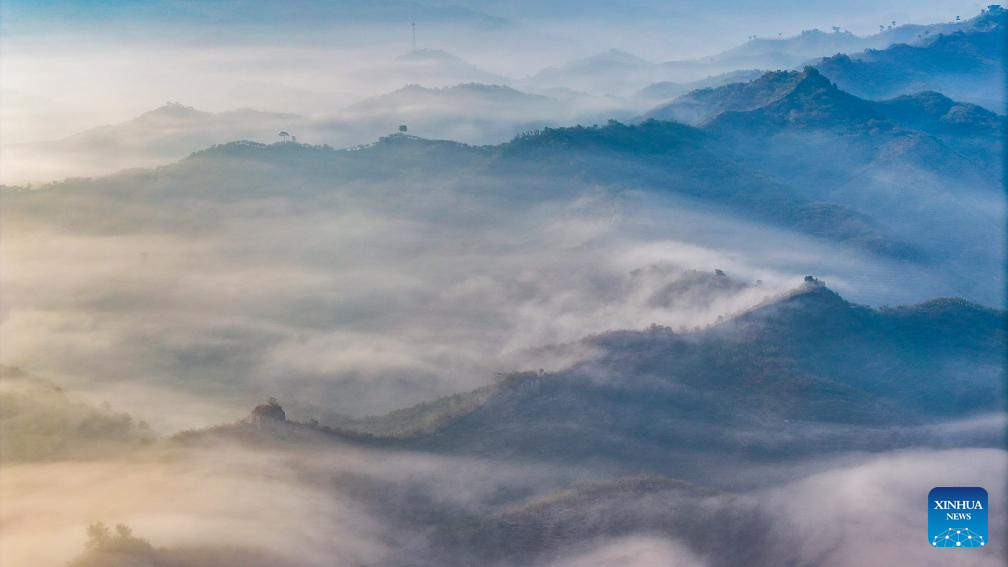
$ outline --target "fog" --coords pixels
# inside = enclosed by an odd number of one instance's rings
[[[283,201],[249,204],[246,213],[229,204],[227,218],[190,236],[181,228],[158,233],[143,229],[92,236],[68,233],[59,226],[11,221],[5,225],[2,274],[6,300],[3,309],[4,361],[68,380],[101,383],[99,400],[124,396],[137,411],[155,399],[171,399],[190,393],[222,399],[233,412],[266,395],[331,404],[342,411],[376,412],[489,383],[497,372],[562,366],[571,361],[538,359],[535,349],[615,328],[643,328],[653,323],[691,328],[744,309],[801,281],[793,263],[814,264],[816,244],[809,243],[804,261],[797,250],[761,261],[725,247],[739,229],[753,233],[752,243],[787,237],[744,223],[725,223],[707,215],[673,210],[646,210],[638,203],[599,195],[512,211],[490,208],[479,200],[429,218],[420,210],[378,210],[372,199],[349,196],[338,210],[308,214]],[[653,296],[688,270],[711,272],[718,267],[748,286],[700,302],[686,298],[669,305],[654,304]],[[173,426],[192,425],[189,410],[161,412],[156,402],[146,413],[151,423],[177,419]],[[130,396],[142,386],[154,388],[145,405]],[[212,217],[220,205],[204,202],[199,206]],[[219,412],[196,423],[217,423]],[[706,244],[696,242],[701,232],[711,233]],[[263,235],[252,244],[245,235]]]
[[[520,187],[502,187],[502,179],[426,179],[349,183],[324,180],[317,193],[295,195],[269,185],[265,196],[243,193],[252,176],[200,179],[202,185],[236,192],[222,200],[194,187],[160,192],[158,182],[136,179],[146,189],[125,200],[116,196],[115,179],[82,190],[46,189],[11,200],[2,230],[2,363],[34,371],[141,414],[155,427],[173,430],[211,424],[273,394],[308,412],[377,413],[491,383],[497,373],[533,369],[557,370],[576,361],[576,349],[562,356],[541,347],[575,342],[588,335],[615,329],[642,329],[654,324],[685,330],[712,324],[797,286],[805,274],[815,274],[855,301],[895,304],[917,302],[945,293],[947,283],[929,271],[719,213],[687,200],[634,192],[616,194],[563,179],[538,180],[526,190],[552,185],[563,188],[522,201]],[[720,290],[690,271],[712,274],[718,268],[737,284]]]
[[[451,129],[439,124],[417,130],[419,135],[478,143],[501,142],[524,128],[587,123],[639,114],[651,108],[634,97],[637,91],[657,81],[694,81],[739,67],[722,68],[711,62],[664,68],[654,66],[665,61],[691,61],[741,45],[752,33],[764,37],[789,37],[811,28],[829,29],[833,24],[866,36],[876,32],[877,22],[928,24],[977,13],[982,2],[919,4],[837,12],[795,4],[788,6],[787,14],[727,5],[685,5],[673,8],[646,2],[623,11],[593,6],[573,11],[564,3],[515,12],[514,6],[476,3],[464,11],[417,6],[368,10],[362,7],[335,8],[333,14],[310,6],[275,14],[267,7],[251,1],[240,18],[219,7],[191,8],[156,3],[148,12],[130,4],[108,8],[104,19],[73,8],[37,9],[28,2],[9,2],[0,43],[3,50],[0,145],[6,149],[0,176],[3,183],[38,183],[68,176],[104,174],[123,168],[167,163],[205,146],[244,137],[270,142],[278,130],[298,128],[303,141],[344,147],[368,142],[405,120],[420,122],[440,113],[437,104],[424,104],[395,118],[386,111],[381,129],[360,126],[343,110],[359,102],[415,83],[432,89],[466,83],[505,84],[528,93],[555,97],[554,108],[516,103],[501,116],[497,106],[475,111],[495,122]],[[228,128],[197,137],[187,146],[135,154],[93,144],[58,151],[33,144],[65,138],[92,128],[124,122],[162,105],[168,100],[215,113],[247,108],[302,116],[285,126],[263,124],[261,129]],[[647,68],[630,75],[601,63],[585,65],[572,80],[558,83],[539,73],[613,48],[623,50],[641,59]],[[790,67],[813,57],[834,54],[825,46],[793,60],[787,58],[768,65]],[[418,22],[416,46],[421,57],[408,56],[412,47],[411,18]],[[116,132],[128,144],[143,134]],[[480,106],[448,102],[455,110]],[[218,29],[208,27],[212,21],[230,22]],[[598,24],[615,17],[616,26]]]
[[[769,493],[766,502],[769,507],[778,510],[774,529],[792,550],[798,563],[814,562],[826,565],[855,565],[867,562],[930,564],[935,560],[927,540],[926,517],[919,511],[927,505],[925,494],[934,486],[990,486],[991,502],[1004,502],[1005,452],[993,450],[955,450],[942,452],[909,452],[870,458],[862,463],[818,474]],[[999,547],[987,555],[968,558],[976,565],[998,565],[1004,553],[1004,543],[991,542]],[[1008,516],[992,506],[989,516],[991,534],[1003,534]],[[921,545],[901,547],[897,552],[890,546],[890,538],[909,541],[918,539]],[[878,539],[868,534],[882,534]]]
[[[758,75],[761,68],[791,68],[844,47],[854,52],[922,38],[924,28],[888,25],[946,23],[978,14],[979,2],[808,3],[631,2],[619,7],[565,2],[171,2],[51,3],[12,0],[0,12],[0,505],[0,563],[5,567],[457,566],[518,567],[936,564],[927,536],[925,495],[934,486],[983,486],[990,492],[991,548],[965,558],[968,565],[999,565],[1008,519],[1000,364],[1005,212],[991,141],[975,124],[1004,124],[972,107],[934,116],[934,131],[878,128],[876,119],[849,128],[772,129],[767,121],[714,131],[639,119],[672,93]],[[846,124],[835,99],[799,109]],[[972,404],[962,387],[995,394]]]
[[[243,552],[293,565],[342,565],[463,564],[468,550],[463,546],[444,548],[437,527],[462,520],[474,526],[503,514],[521,522],[513,511],[565,496],[549,496],[562,487],[606,478],[603,471],[515,465],[490,459],[451,458],[353,448],[328,441],[324,451],[292,446],[247,446],[226,438],[173,442],[108,459],[40,464],[8,464],[0,478],[1,557],[5,565],[60,565],[83,550],[84,527],[97,521],[125,524],[154,545],[151,555],[170,565],[172,556],[187,556],[195,566],[216,557],[215,565],[243,564]],[[987,487],[991,497],[990,534],[1004,533],[1006,518],[1001,506],[1008,455],[1003,450],[960,449],[937,451],[916,450],[852,456],[806,467],[792,464],[766,476],[761,486],[733,494],[681,488],[625,495],[622,500],[572,501],[579,533],[608,535],[549,540],[525,560],[552,566],[606,565],[617,560],[633,565],[723,565],[742,555],[759,565],[804,564],[851,566],[879,560],[932,564],[934,556],[926,541],[926,495],[932,486],[966,485]],[[971,565],[997,565],[1004,543],[992,536],[990,550],[970,556]],[[511,541],[513,561],[502,557],[498,565],[520,564],[522,541]],[[623,528],[607,528],[607,517],[619,517]],[[892,540],[920,543],[893,550]],[[693,523],[714,531],[707,538]]]

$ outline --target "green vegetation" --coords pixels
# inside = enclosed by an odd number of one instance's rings
[[[142,446],[152,441],[155,437],[144,422],[135,422],[129,414],[113,412],[73,400],[58,387],[46,381],[10,367],[0,367],[0,460],[6,463],[29,461],[60,460],[71,458],[81,459],[103,456],[126,448]]]
[[[131,528],[123,524],[116,525],[114,531],[100,521],[86,527],[87,540],[83,552],[67,563],[67,567],[273,567],[277,565],[302,565],[296,560],[278,556],[263,549],[205,546],[186,547],[173,549],[155,547],[145,539],[135,536]]]
[[[424,402],[382,415],[356,419],[337,416],[327,416],[321,420],[323,425],[336,430],[386,438],[396,438],[409,437],[431,433],[476,410],[497,391],[497,386],[486,386],[467,392],[459,393]]]

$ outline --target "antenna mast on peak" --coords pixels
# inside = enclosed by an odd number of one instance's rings
[[[411,21],[412,35],[412,41],[411,43],[412,47],[412,51],[416,51],[416,25],[414,20],[412,23]]]

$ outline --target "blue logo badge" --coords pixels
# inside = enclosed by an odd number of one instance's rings
[[[978,487],[936,487],[928,494],[928,527],[930,543],[934,547],[986,547],[988,532],[988,494],[985,489]]]

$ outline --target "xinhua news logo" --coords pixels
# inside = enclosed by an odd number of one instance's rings
[[[988,540],[988,494],[985,489],[978,487],[936,487],[928,494],[928,529],[930,542],[933,547],[986,547]]]

